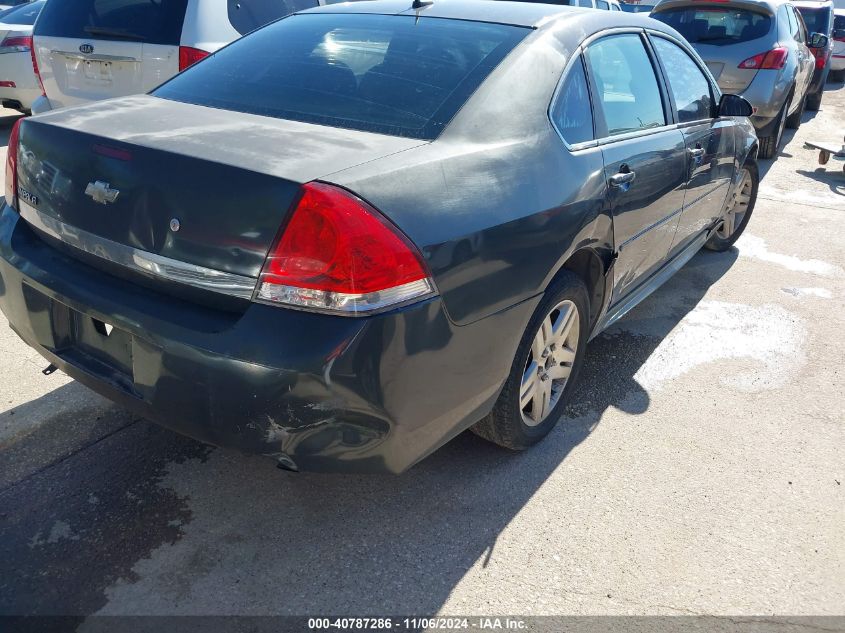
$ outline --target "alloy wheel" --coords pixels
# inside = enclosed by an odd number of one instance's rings
[[[716,233],[721,239],[729,239],[741,224],[748,210],[751,199],[753,184],[750,172],[745,168],[742,173],[742,179],[736,188],[724,217],[724,221]]]
[[[543,422],[558,402],[569,379],[575,359],[580,335],[580,319],[577,306],[571,300],[564,300],[555,306],[544,318],[533,340],[525,366],[520,388],[520,405],[523,422],[528,426],[536,426]]]

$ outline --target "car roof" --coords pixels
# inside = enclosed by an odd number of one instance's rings
[[[448,18],[504,24],[527,27],[538,27],[551,19],[564,18],[581,14],[596,12],[596,9],[527,1],[489,0],[436,0],[418,9],[412,8],[412,0],[371,0],[364,2],[349,2],[316,7],[299,13],[340,13],[397,15],[402,14],[413,15],[417,12],[420,17]],[[612,15],[606,11],[600,11],[605,15]],[[612,12],[616,15],[622,12]]]

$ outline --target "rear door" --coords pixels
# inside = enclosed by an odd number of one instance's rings
[[[187,0],[62,0],[47,3],[34,29],[34,45],[45,91],[53,109],[118,96],[147,92],[179,72],[179,47]]]
[[[658,81],[654,64],[645,46],[641,32],[605,36],[589,44],[584,52],[593,95],[597,134],[602,152],[612,214],[617,261],[614,266],[614,302],[628,293],[664,263],[671,246],[682,207],[686,180],[686,152],[682,133],[670,125],[667,116],[667,101]]]
[[[734,169],[735,122],[730,118],[716,118],[717,105],[710,81],[694,59],[680,46],[667,38],[653,34],[651,40],[667,81],[675,115],[685,141],[689,178],[682,212],[671,251],[678,252],[703,230],[711,227],[721,215]]]

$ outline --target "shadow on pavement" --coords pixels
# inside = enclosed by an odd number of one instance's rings
[[[0,495],[0,614],[86,615],[102,609],[116,613],[421,613],[435,613],[472,566],[484,567],[497,552],[497,538],[571,452],[592,433],[609,407],[635,414],[647,414],[651,400],[634,376],[656,347],[735,262],[737,251],[718,254],[703,252],[631,314],[635,323],[647,322],[648,333],[628,331],[625,321],[590,343],[584,369],[566,419],[543,443],[524,453],[510,453],[466,432],[400,477],[293,474],[278,472],[269,460],[212,449],[143,421],[127,421],[120,409],[108,409],[107,422],[120,431],[107,433],[93,444],[5,489]],[[66,392],[64,387],[42,397],[60,404]],[[60,416],[47,424],[60,428],[67,420]],[[566,557],[566,544],[555,544],[556,552]],[[535,543],[538,557],[545,544]]]

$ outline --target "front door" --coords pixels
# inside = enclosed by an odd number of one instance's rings
[[[682,47],[666,38],[653,35],[651,40],[667,81],[676,117],[685,140],[689,178],[681,216],[672,249],[672,255],[678,252],[702,231],[714,225],[722,215],[734,169],[734,121],[729,118],[716,118],[718,105],[715,101],[713,87],[702,68]]]
[[[597,134],[600,138],[614,226],[614,237],[617,260],[614,266],[614,302],[628,293],[664,263],[671,246],[682,207],[686,182],[686,150],[682,133],[667,126],[667,112],[653,62],[640,33],[624,33],[605,37],[591,43],[586,49],[585,54],[595,110]]]

